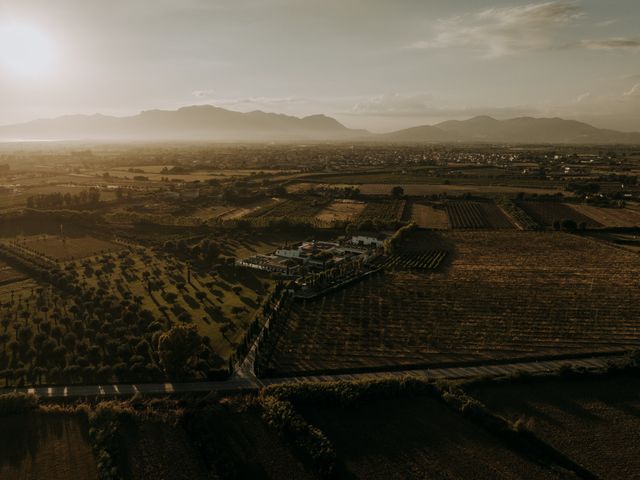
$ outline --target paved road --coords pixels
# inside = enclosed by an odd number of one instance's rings
[[[227,381],[176,383],[148,383],[142,384],[70,386],[0,389],[0,393],[19,392],[34,393],[43,398],[58,399],[92,397],[129,397],[138,392],[150,395],[158,395],[176,393],[216,392],[225,394],[254,392],[263,386],[291,383],[366,380],[390,378],[412,377],[426,379],[464,379],[482,376],[496,376],[512,374],[518,372],[540,373],[554,371],[564,365],[572,365],[592,369],[604,367],[613,357],[594,358],[512,363],[510,364],[463,367],[385,372],[291,377],[287,378],[258,379],[242,368]]]

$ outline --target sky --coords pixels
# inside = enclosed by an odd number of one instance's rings
[[[333,116],[349,127],[385,131],[484,114],[500,118],[523,116],[557,116],[585,121],[600,127],[640,132],[640,3],[636,0],[590,0],[531,2],[492,0],[223,0],[0,0],[0,125],[75,113],[127,115],[150,109],[173,109],[188,105],[209,104],[240,111],[262,110],[301,116],[322,113]]]

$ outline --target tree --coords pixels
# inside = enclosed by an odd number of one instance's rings
[[[202,347],[202,340],[195,325],[183,325],[173,326],[168,332],[160,335],[158,343],[158,350],[161,362],[167,374],[181,376],[185,374],[196,359]]]
[[[392,197],[397,198],[404,196],[404,191],[403,187],[399,186],[396,186],[392,188],[391,193]]]
[[[562,230],[569,232],[575,232],[577,229],[577,224],[574,220],[570,219],[564,219],[566,220],[562,220],[561,225]]]

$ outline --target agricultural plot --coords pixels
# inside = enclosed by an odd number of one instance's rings
[[[269,208],[260,209],[247,215],[253,217],[292,218],[314,218],[326,206],[326,202],[321,201],[311,198],[304,198],[306,199],[286,200],[278,203]]]
[[[606,479],[635,479],[640,468],[640,459],[637,454],[637,433],[640,428],[640,399],[637,393],[640,389],[640,382],[637,377],[615,376],[607,378],[558,379],[538,380],[523,383],[491,385],[472,390],[471,394],[480,400],[497,413],[513,421],[520,419],[540,438],[576,462],[584,466],[598,478]]]
[[[39,236],[27,238],[19,242],[20,246],[37,254],[45,256],[57,261],[77,260],[82,258],[110,253],[117,252],[123,249],[123,247],[110,241],[104,240],[89,236],[72,237],[68,236],[63,237],[50,235],[39,235]]]
[[[125,478],[133,480],[159,479],[184,480],[204,480],[210,477],[206,467],[192,447],[186,432],[178,425],[171,425],[158,420],[143,420],[136,418],[126,425],[121,426],[119,434],[121,441],[121,456],[120,463]]]
[[[532,194],[549,194],[566,193],[563,188],[558,188],[541,186],[540,188],[525,186],[509,185],[457,184],[429,184],[419,179],[414,183],[409,183],[405,181],[396,181],[388,184],[378,183],[369,183],[355,184],[347,181],[321,184],[315,183],[300,183],[291,185],[288,191],[303,192],[319,186],[328,186],[337,188],[352,187],[358,188],[363,195],[390,195],[392,186],[401,186],[404,190],[405,196],[428,197],[435,195],[457,195],[469,194],[473,195],[494,194],[506,194],[515,195],[521,192]]]
[[[46,479],[51,480],[95,480],[98,476],[97,464],[88,437],[88,428],[86,420],[79,416],[68,414],[42,413],[41,412],[6,416],[2,418],[3,433],[0,437],[0,478],[16,480]]]
[[[21,281],[27,279],[27,276],[1,261],[0,262],[0,285],[6,285]]]
[[[599,222],[575,209],[571,205],[560,202],[536,201],[523,201],[517,204],[521,208],[538,223],[547,227],[553,226],[554,222],[565,220],[573,220],[576,224],[585,223],[588,228],[595,228],[603,226]]]
[[[438,208],[428,205],[424,205],[412,202],[410,206],[411,214],[410,221],[422,228],[441,230],[445,230],[449,228],[449,222],[447,213],[444,208]]]
[[[368,202],[365,207],[357,218],[359,222],[367,221],[398,222],[402,219],[406,204],[406,200],[392,199],[394,200],[382,202],[378,201],[374,202]]]
[[[385,260],[382,265],[385,269],[398,270],[406,269],[409,270],[434,270],[438,268],[448,253],[444,251],[431,251],[429,252],[408,254],[392,255]]]
[[[388,400],[363,401],[357,408],[316,406],[304,409],[305,418],[324,432],[351,475],[349,478],[372,480],[415,480],[429,478],[513,479],[518,478],[539,479],[560,478],[532,461],[520,456],[484,430],[435,399],[424,397],[414,397]]]
[[[456,201],[451,202],[447,202],[445,206],[452,228],[457,229],[512,229],[513,225],[501,210],[495,204],[486,202]]]
[[[580,204],[570,205],[574,209],[579,213],[593,219],[593,221],[606,227],[640,227],[640,209],[628,208],[606,208],[589,205]]]
[[[532,218],[512,200],[504,197],[500,202],[500,207],[502,211],[509,216],[516,227],[521,230],[540,230],[541,225]]]
[[[192,443],[197,446],[197,452],[214,472],[206,478],[235,479],[252,479],[275,480],[287,479],[306,480],[318,480],[322,477],[314,472],[309,466],[305,466],[291,450],[290,444],[273,429],[268,427],[256,411],[237,411],[233,405],[211,405],[202,411],[189,412],[183,423]]]
[[[219,361],[228,359],[244,334],[245,329],[252,320],[263,296],[267,294],[272,282],[265,279],[260,280],[253,271],[244,269],[238,271],[225,267],[213,272],[203,272],[192,270],[174,257],[156,254],[146,249],[140,248],[117,257],[91,259],[81,263],[79,283],[90,289],[112,292],[119,300],[135,301],[143,308],[151,312],[154,317],[171,324],[183,322],[194,323],[198,328],[200,334],[210,338],[212,347]]]
[[[9,303],[16,299],[25,298],[30,295],[33,294],[38,287],[37,283],[31,279],[27,278],[26,279],[8,283],[0,286],[0,305],[4,305]]]
[[[285,375],[312,371],[317,372],[465,362],[553,356],[563,354],[633,349],[640,346],[640,307],[635,300],[640,289],[640,258],[636,255],[581,237],[559,233],[515,232],[460,232],[440,235],[442,244],[449,244],[451,259],[446,269],[422,272],[387,272],[316,300],[294,304],[284,333],[271,360],[271,373]]]
[[[319,212],[316,217],[317,219],[325,222],[344,221],[349,221],[355,219],[364,210],[366,206],[365,202],[344,199],[346,200],[336,200]]]
[[[194,324],[203,338],[203,349],[193,356],[203,355],[197,368],[190,369],[189,378],[200,378],[226,371],[229,358],[240,343],[263,298],[271,289],[272,281],[258,277],[253,271],[238,270],[223,263],[216,264],[215,271],[191,269],[171,255],[160,254],[142,247],[131,246],[117,254],[108,254],[62,264],[62,270],[53,272],[51,280],[58,288],[28,280],[0,286],[0,386],[40,383],[68,383],[164,379],[166,370],[158,355],[158,338],[161,333],[178,324]]]

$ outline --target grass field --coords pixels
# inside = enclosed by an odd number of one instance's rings
[[[401,399],[369,401],[352,408],[311,407],[304,409],[306,419],[325,433],[336,449],[339,458],[343,460],[352,478],[365,480],[462,479],[531,479],[558,478],[549,471],[515,453],[498,440],[435,399],[418,397]]]
[[[47,257],[59,261],[63,261],[76,260],[92,256],[99,255],[121,251],[123,247],[110,241],[104,240],[89,236],[81,236],[77,237],[67,236],[63,237],[50,235],[41,235],[34,237],[28,237],[20,241],[20,245]]]
[[[365,202],[350,200],[336,200],[319,212],[316,216],[317,219],[325,222],[342,221],[347,221],[352,220],[358,216],[366,207]]]
[[[636,377],[618,376],[611,378],[560,379],[538,380],[523,384],[507,384],[486,386],[472,391],[472,395],[476,397],[497,413],[514,421],[521,419],[542,439],[588,469],[600,479],[626,479],[637,478],[640,467],[637,433],[640,428],[640,380]]]
[[[441,208],[436,208],[430,205],[424,205],[412,202],[408,208],[410,208],[411,222],[416,223],[419,227],[440,230],[445,230],[449,228],[449,220],[445,209]]]
[[[640,308],[634,300],[640,290],[640,259],[637,255],[577,236],[558,233],[496,232],[430,233],[431,239],[422,240],[422,248],[449,251],[445,267],[435,272],[391,272],[377,276],[316,300],[298,303],[293,306],[289,321],[271,363],[272,372],[284,374],[312,371],[332,371],[398,365],[433,364],[466,361],[533,357],[640,347]]]
[[[10,480],[34,480],[38,479],[57,480],[96,480],[98,476],[96,463],[88,437],[88,426],[82,417],[69,414],[39,413],[18,414],[2,417],[2,434],[0,438],[0,478]]]

